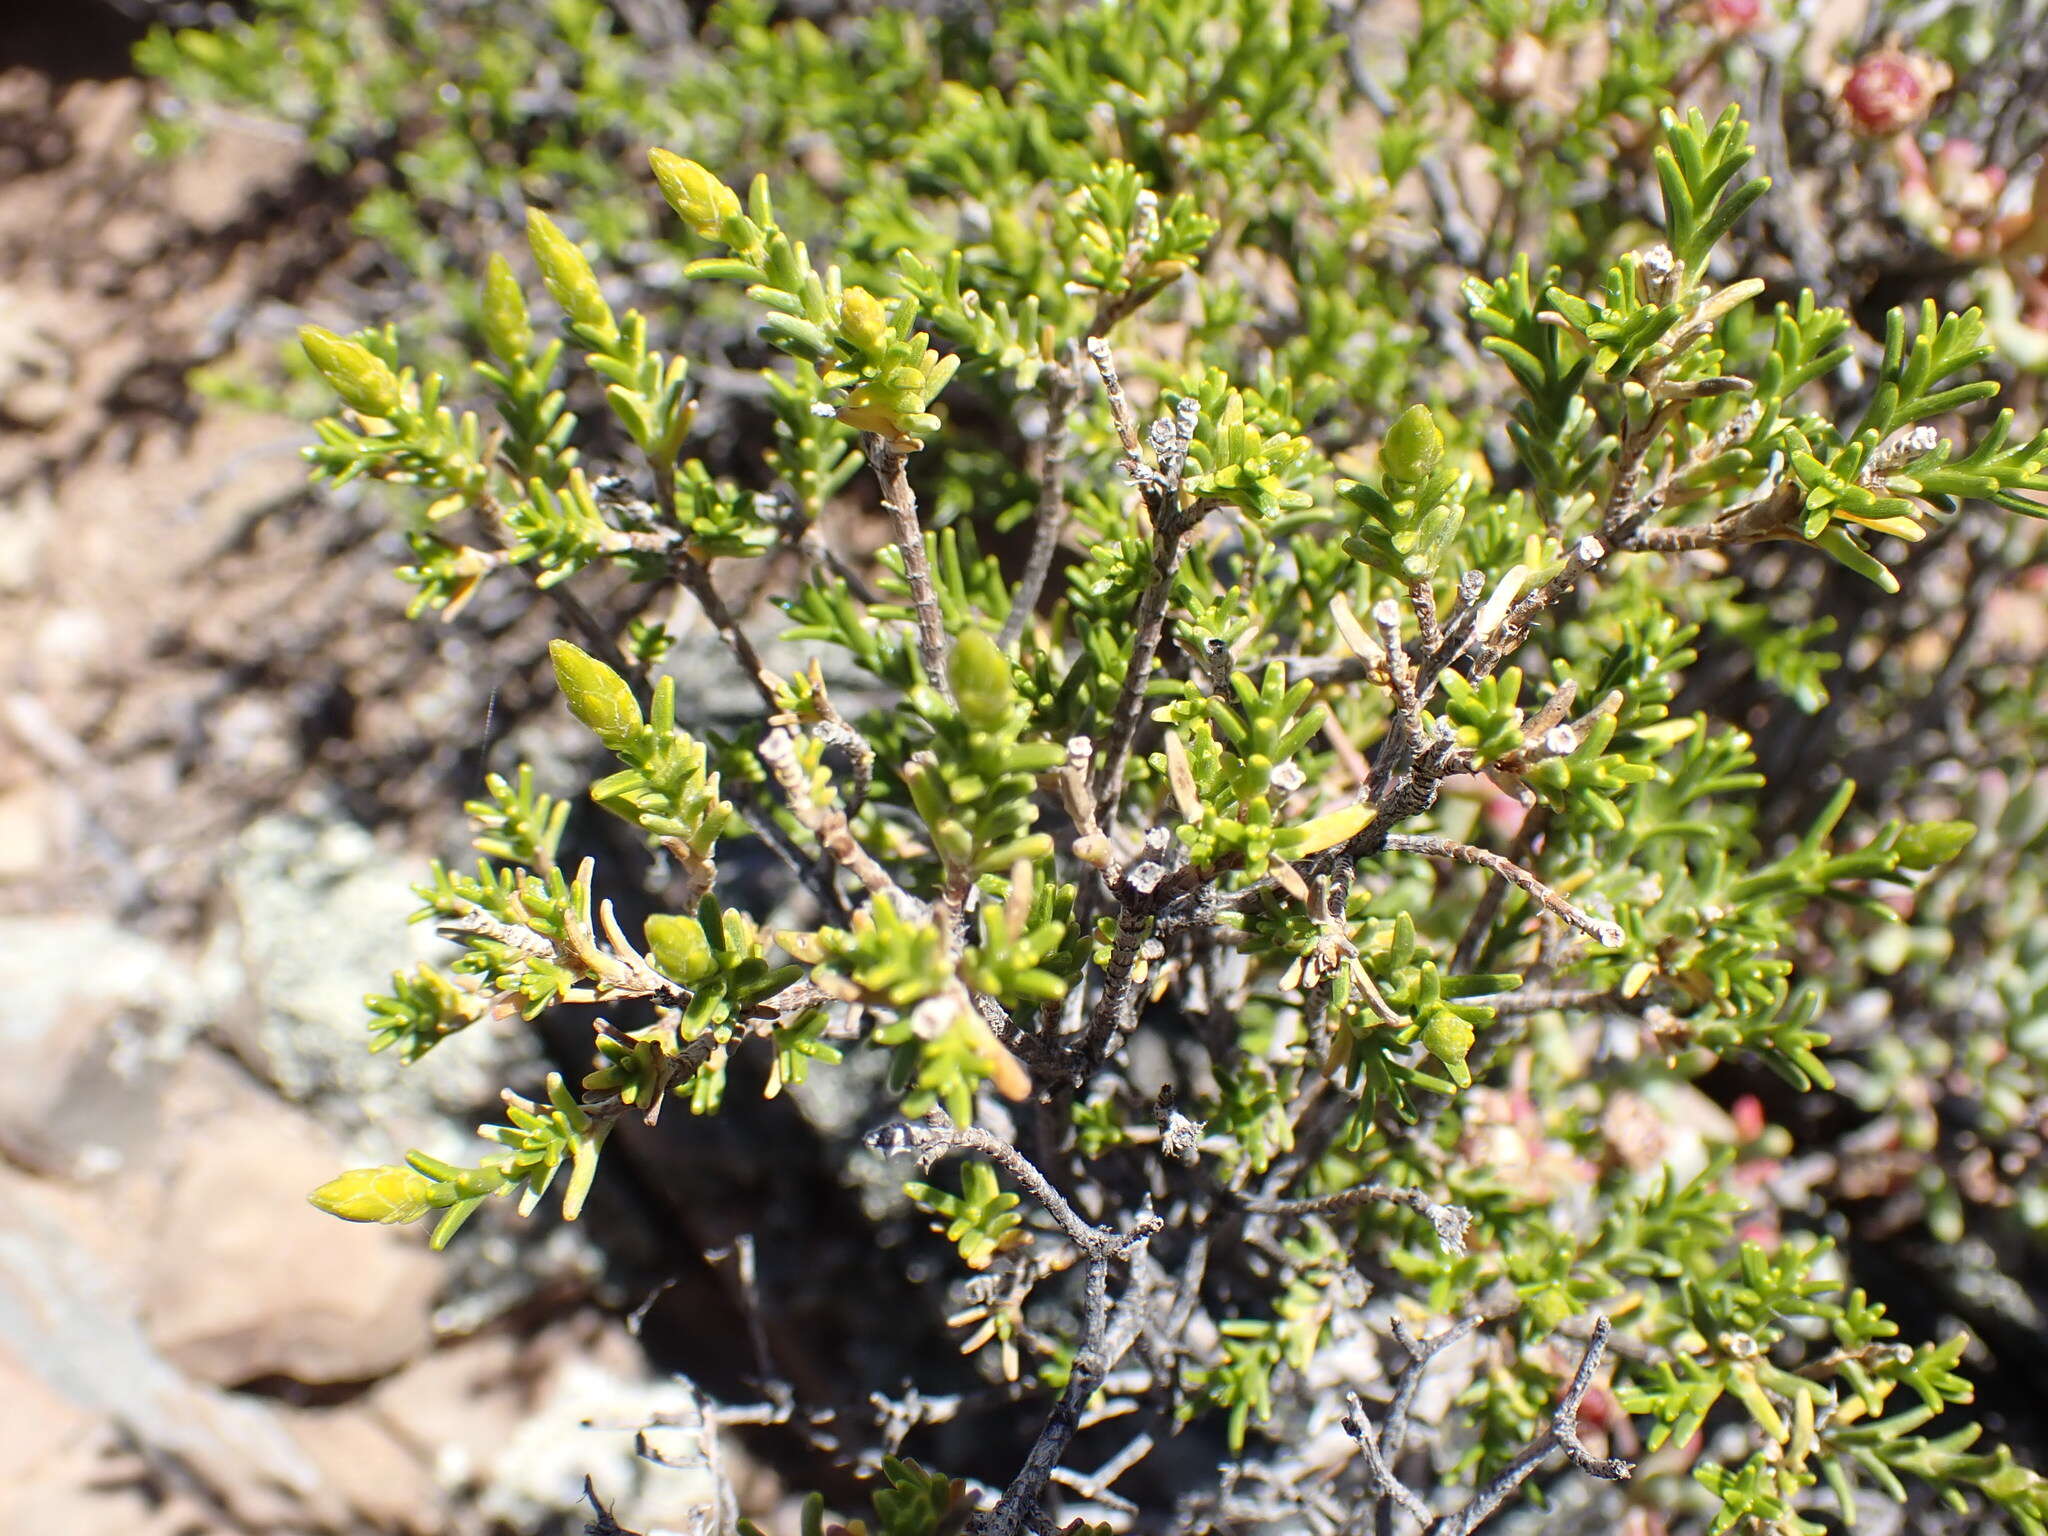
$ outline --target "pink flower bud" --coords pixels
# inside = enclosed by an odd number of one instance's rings
[[[1889,41],[1858,59],[1840,80],[1837,89],[1837,104],[1849,128],[1860,134],[1877,138],[1897,134],[1926,118],[1935,98],[1953,82],[1952,71],[1940,61],[1904,50],[1894,41]]]
[[[1760,29],[1766,22],[1764,0],[1701,0],[1698,10],[1699,18],[1722,38],[1734,38]]]

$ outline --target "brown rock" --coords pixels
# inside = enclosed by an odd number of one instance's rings
[[[331,1486],[358,1515],[378,1531],[403,1532],[408,1536],[433,1536],[449,1528],[440,1492],[429,1470],[374,1409],[351,1406],[328,1410],[307,1411],[292,1417],[291,1426]]]
[[[535,1367],[519,1343],[501,1333],[480,1334],[428,1355],[378,1385],[366,1400],[382,1421],[431,1459],[437,1479],[446,1487],[464,1487],[477,1485],[498,1448],[511,1436],[530,1405],[527,1399]]]
[[[51,1389],[6,1343],[0,1341],[0,1511],[5,1511],[4,1492],[27,1487],[60,1452],[83,1441],[96,1426],[95,1417]],[[0,1521],[0,1529],[33,1529]]]
[[[163,1353],[197,1379],[229,1385],[277,1376],[308,1383],[363,1381],[383,1376],[430,1346],[431,1312],[441,1272],[416,1231],[345,1224],[310,1207],[305,1195],[344,1167],[346,1159],[324,1132],[216,1057],[197,1052],[184,1063],[166,1098],[165,1124],[189,1129],[160,1205],[153,1238],[144,1320]]]

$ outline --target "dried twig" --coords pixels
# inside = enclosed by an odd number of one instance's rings
[[[1432,1530],[1432,1536],[1469,1536],[1556,1450],[1562,1449],[1573,1464],[1592,1477],[1608,1481],[1624,1481],[1633,1475],[1633,1464],[1618,1458],[1596,1458],[1583,1446],[1578,1434],[1578,1414],[1605,1350],[1610,1331],[1608,1319],[1599,1317],[1576,1372],[1553,1416],[1550,1426],[1513,1459],[1503,1471],[1463,1507]]]
[[[1370,1203],[1395,1204],[1422,1215],[1430,1222],[1446,1252],[1463,1253],[1465,1240],[1473,1221],[1472,1214],[1461,1206],[1439,1203],[1415,1188],[1369,1183],[1324,1196],[1289,1199],[1271,1199],[1239,1194],[1236,1202],[1249,1213],[1270,1215],[1299,1216],[1326,1214]]]
[[[1153,522],[1153,566],[1132,617],[1132,649],[1126,675],[1111,716],[1105,747],[1098,757],[1092,788],[1105,827],[1114,821],[1131,750],[1144,713],[1145,694],[1161,638],[1174,578],[1185,556],[1188,536],[1213,507],[1206,501],[1183,507],[1179,482],[1196,424],[1196,404],[1190,397],[1180,401],[1172,431],[1161,452],[1158,469],[1148,469],[1141,457],[1132,415],[1107,344],[1091,336],[1087,347],[1108,395],[1115,427],[1125,450],[1124,466],[1140,486]]]
[[[1043,1206],[1069,1240],[1091,1259],[1121,1258],[1161,1226],[1157,1218],[1146,1213],[1134,1221],[1131,1235],[1095,1226],[1083,1219],[1040,1171],[1010,1143],[979,1127],[957,1125],[937,1109],[918,1122],[891,1122],[868,1133],[867,1145],[885,1155],[914,1153],[925,1168],[948,1155],[963,1153],[979,1154],[998,1164]]]
[[[1017,642],[1036,609],[1051,571],[1061,537],[1067,525],[1066,468],[1071,439],[1069,419],[1080,395],[1080,375],[1076,359],[1070,357],[1048,365],[1045,374],[1046,424],[1039,457],[1038,496],[1030,551],[1010,610],[999,633],[997,643],[1005,652]]]
[[[758,754],[783,792],[797,821],[815,836],[827,854],[856,877],[871,894],[888,895],[893,901],[912,902],[916,899],[908,896],[854,837],[844,811],[817,804],[796,753],[795,741],[788,731],[776,727],[763,740]]]
[[[880,487],[883,506],[891,520],[914,610],[920,660],[930,685],[950,703],[952,697],[947,665],[950,645],[932,580],[915,499],[906,474],[907,455],[876,433],[863,433],[861,443]]]
[[[1358,1444],[1366,1459],[1369,1482],[1375,1494],[1383,1499],[1391,1499],[1419,1522],[1426,1524],[1432,1519],[1428,1506],[1394,1475],[1383,1456],[1380,1443],[1357,1393],[1348,1394],[1349,1411],[1341,1421],[1342,1427]]]
[[[1389,852],[1409,852],[1471,864],[1488,869],[1532,896],[1543,909],[1602,944],[1616,947],[1624,941],[1624,932],[1613,920],[1597,917],[1580,909],[1532,873],[1497,852],[1442,837],[1393,834],[1386,838],[1384,846]]]

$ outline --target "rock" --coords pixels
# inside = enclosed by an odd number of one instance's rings
[[[0,1342],[0,1510],[5,1510],[5,1493],[33,1482],[47,1465],[66,1450],[87,1440],[98,1426],[95,1416],[55,1391],[5,1344]],[[0,1529],[30,1530],[34,1527],[0,1522]]]
[[[50,425],[66,408],[76,371],[72,355],[58,326],[31,323],[26,302],[18,290],[0,290],[0,307],[11,314],[0,345],[0,421],[32,430]]]
[[[151,1335],[167,1357],[201,1380],[228,1386],[276,1376],[304,1383],[357,1382],[381,1377],[430,1346],[432,1306],[442,1273],[417,1231],[345,1224],[310,1207],[305,1195],[346,1166],[342,1150],[325,1132],[209,1053],[196,1052],[182,1065],[164,1101],[165,1123],[184,1137],[155,1215],[156,1248],[144,1309]]]
[[[290,1420],[332,1488],[377,1532],[405,1533],[409,1536],[435,1536],[449,1527],[439,1488],[418,1455],[404,1444],[374,1410],[350,1406],[333,1409],[301,1411]]]
[[[431,1461],[433,1477],[444,1489],[457,1490],[474,1486],[518,1425],[532,1373],[521,1344],[501,1332],[465,1339],[412,1362],[405,1370],[379,1383],[364,1401],[378,1418]]]
[[[186,985],[187,978],[165,949],[100,917],[75,914],[0,920],[0,953],[34,959],[10,976],[8,1007],[0,1012],[0,1155],[30,1170],[73,1178],[95,1178],[119,1171],[156,1132],[157,1047],[171,1042],[146,1037],[137,1019]]]
[[[623,1335],[613,1331],[587,1354],[579,1352],[562,1359],[535,1408],[496,1456],[481,1506],[484,1513],[514,1530],[534,1529],[578,1502],[586,1475],[620,1524],[650,1536],[708,1533],[731,1528],[734,1502],[717,1435],[700,1428],[703,1401],[692,1385],[680,1378],[652,1381]],[[658,1416],[671,1424],[649,1432],[649,1450],[662,1458],[661,1465],[635,1455],[634,1432]]]
[[[0,1205],[9,1215],[0,1226],[0,1357],[39,1385],[22,1410],[34,1414],[38,1403],[58,1399],[57,1426],[80,1415],[112,1421],[165,1476],[196,1483],[237,1519],[258,1529],[308,1515],[331,1524],[344,1517],[316,1468],[266,1405],[192,1384],[151,1345],[122,1294],[121,1276],[75,1236],[99,1214],[97,1197],[57,1190],[0,1167]],[[19,1516],[0,1528],[28,1532],[69,1531],[69,1521]]]
[[[391,974],[427,958],[446,959],[450,946],[407,920],[420,904],[411,886],[425,875],[425,861],[391,856],[354,823],[278,815],[255,822],[242,833],[230,855],[226,877],[236,919],[235,957],[246,978],[240,1005],[219,1021],[245,1060],[290,1099],[319,1102],[330,1124],[388,1125],[377,1141],[377,1161],[392,1160],[394,1139],[423,1137],[451,1111],[466,1111],[492,1098],[500,1083],[493,1054],[503,1052],[504,1033],[482,1024],[444,1043],[410,1068],[389,1054],[371,1055],[365,994],[387,990]]]
[[[32,593],[43,579],[44,559],[59,521],[56,503],[45,485],[35,482],[0,500],[0,596]]]
[[[60,797],[50,785],[30,781],[0,792],[0,882],[31,880],[46,871],[56,857],[63,838],[63,805]]]

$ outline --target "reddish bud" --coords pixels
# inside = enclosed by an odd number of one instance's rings
[[[1836,91],[1838,106],[1848,126],[1861,135],[1883,137],[1899,133],[1926,118],[1936,97],[1953,82],[1952,71],[1940,61],[1901,49],[1895,41],[1889,41],[1858,59],[1840,80]]]
[[[1760,29],[1767,22],[1763,0],[1701,0],[1698,10],[1699,19],[1723,38],[1734,38]]]

